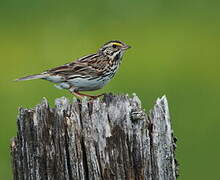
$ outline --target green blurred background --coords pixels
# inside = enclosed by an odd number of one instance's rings
[[[12,174],[10,164],[10,153],[9,149],[10,139],[16,135],[16,119],[18,107],[33,107],[41,101],[42,97],[46,97],[53,106],[54,99],[63,96],[72,97],[67,91],[55,89],[50,82],[39,80],[14,83],[13,79],[26,75],[37,73],[52,67],[66,63],[74,59],[95,52],[105,41],[120,39],[133,47],[126,54],[119,72],[111,83],[101,90],[92,93],[97,94],[101,92],[126,93],[132,94],[134,92],[140,97],[146,110],[150,109],[155,102],[156,98],[166,94],[168,98],[171,112],[173,127],[178,140],[177,158],[180,164],[180,175],[179,180],[210,179],[218,179],[219,175],[220,150],[219,137],[220,117],[219,113],[220,91],[220,19],[220,1],[206,0],[186,0],[182,1],[170,0],[135,0],[87,1],[50,1],[40,0],[36,1],[22,0],[1,1],[0,10],[0,45],[1,75],[0,102],[0,180],[12,180]]]

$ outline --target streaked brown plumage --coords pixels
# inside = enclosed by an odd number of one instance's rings
[[[97,96],[93,96],[80,93],[79,91],[91,91],[101,89],[104,85],[110,81],[117,71],[121,62],[122,57],[125,51],[131,47],[120,41],[110,41],[105,44],[99,49],[97,53],[86,56],[67,64],[50,69],[40,74],[28,76],[21,78],[17,79],[17,81],[27,80],[34,79],[44,79],[56,83],[56,87],[63,89],[68,89],[72,93],[78,96],[88,96],[92,98],[98,97]]]

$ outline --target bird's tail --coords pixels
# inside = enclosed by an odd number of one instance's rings
[[[13,80],[16,81],[23,81],[36,79],[40,79],[44,78],[48,76],[48,74],[44,73],[40,74],[39,74],[27,76]]]

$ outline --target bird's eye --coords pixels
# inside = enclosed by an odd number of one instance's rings
[[[115,48],[118,46],[114,44],[113,43],[112,47]]]

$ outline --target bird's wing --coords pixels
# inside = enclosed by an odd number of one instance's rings
[[[96,54],[93,54],[86,56],[68,64],[62,65],[64,66],[59,66],[48,70],[47,73],[51,75],[58,75],[62,76],[66,80],[76,76],[98,76],[102,74],[104,69],[105,69],[108,59],[104,57],[100,58],[100,56]]]

